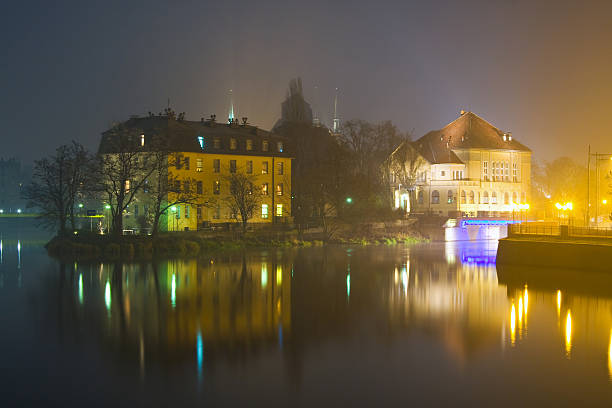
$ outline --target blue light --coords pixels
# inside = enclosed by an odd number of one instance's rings
[[[203,343],[202,336],[200,332],[198,332],[197,337],[196,351],[197,361],[198,376],[199,376],[201,380],[202,373],[203,363],[203,357],[204,348]]]
[[[462,228],[469,225],[500,225],[517,224],[521,221],[506,220],[462,220],[460,224]]]
[[[204,137],[202,136],[198,136],[197,138],[200,146],[202,150],[203,148],[204,150]]]

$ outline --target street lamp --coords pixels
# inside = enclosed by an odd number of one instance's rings
[[[179,221],[177,221],[177,217],[178,216],[174,215],[174,222],[173,220],[174,231],[178,230],[177,229],[177,225],[175,224]],[[176,206],[172,206],[171,209],[172,213],[176,214],[177,210]]]
[[[352,198],[351,197],[347,197],[346,199],[346,203],[349,204],[353,203],[352,202]]]

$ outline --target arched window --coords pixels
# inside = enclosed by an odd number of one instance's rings
[[[469,194],[469,204],[474,204],[475,202],[475,195],[474,191],[470,191]]]
[[[489,203],[489,197],[488,192],[485,191],[482,196],[482,202],[480,203],[487,204]]]
[[[418,204],[420,204],[422,205],[424,201],[424,197],[423,190],[419,190],[418,192],[417,201],[418,199]]]
[[[440,195],[438,190],[433,190],[432,193],[432,204],[439,204],[440,200]]]
[[[451,204],[452,202],[453,204],[453,192],[452,190],[448,190],[447,195],[447,203]]]
[[[517,192],[513,192],[512,198],[512,202],[516,204],[520,203],[518,201],[518,194]]]
[[[496,192],[492,192],[491,197],[491,203],[493,204],[497,204],[497,196]]]
[[[508,192],[505,192],[504,195],[504,204],[508,205],[509,203],[510,205],[510,196]]]
[[[466,194],[465,190],[462,190],[460,194],[461,194],[461,202],[462,204],[466,204]]]

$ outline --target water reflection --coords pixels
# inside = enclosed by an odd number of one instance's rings
[[[509,391],[522,377],[534,383],[541,381],[539,367],[547,367],[551,382],[570,377],[577,381],[612,381],[612,277],[604,274],[581,274],[578,280],[575,272],[496,268],[492,243],[456,242],[449,244],[408,247],[338,248],[313,248],[243,252],[196,259],[124,264],[58,264],[41,278],[42,286],[31,290],[34,314],[44,316],[44,321],[54,325],[61,338],[71,338],[112,366],[120,366],[123,374],[131,370],[142,384],[157,384],[165,376],[180,379],[182,389],[197,390],[204,395],[227,385],[225,396],[249,373],[249,386],[279,387],[289,394],[303,386],[310,390],[327,371],[334,373],[329,381],[358,382],[375,374],[388,382],[405,375],[441,375],[466,385],[475,369],[484,367],[496,376],[482,376],[472,390],[508,384]],[[12,289],[16,284],[18,242],[4,243],[0,277],[11,276]],[[335,364],[348,367],[340,377],[334,369]]]

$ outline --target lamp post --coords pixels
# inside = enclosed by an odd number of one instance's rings
[[[599,162],[601,161],[612,162],[612,153],[591,153],[589,144],[588,162],[587,171],[587,226],[590,226],[590,208],[591,204],[590,197],[590,165],[591,157],[594,156],[595,162],[595,178],[596,176],[595,185],[596,192],[595,205],[595,221],[597,226],[599,219],[599,212],[600,198],[599,187],[600,183],[599,168]]]
[[[105,205],[105,211],[106,209],[107,216],[105,216],[106,220],[107,228],[107,233],[109,232],[110,212],[111,206],[108,204]]]

